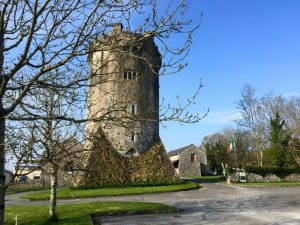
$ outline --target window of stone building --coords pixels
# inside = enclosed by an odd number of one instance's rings
[[[33,176],[33,178],[31,179],[36,180],[40,180],[40,176]]]
[[[123,71],[123,76],[125,80],[136,80],[136,72],[134,71]]]
[[[137,104],[133,104],[129,107],[131,107],[130,110],[131,113],[135,115],[137,114]]]
[[[179,160],[178,160],[174,162],[173,165],[175,169],[178,169],[179,164]]]
[[[196,155],[197,154],[193,153],[191,155],[191,162],[195,162],[196,160]]]
[[[137,140],[137,133],[133,131],[131,133],[131,140],[132,142],[136,142]]]
[[[133,52],[137,52],[138,48],[139,47],[133,46],[132,49]]]
[[[139,47],[133,46],[123,46],[123,51],[128,52],[137,52],[138,48]]]
[[[130,52],[130,46],[124,46],[123,49],[123,51]]]

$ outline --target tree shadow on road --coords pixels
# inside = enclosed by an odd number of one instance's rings
[[[201,176],[203,177],[198,177],[186,178],[183,180],[191,181],[199,183],[224,183],[225,181],[225,177],[221,176]]]
[[[289,199],[285,196],[276,195],[272,196],[266,196],[261,195],[261,196],[254,197],[241,199],[215,200],[210,200],[201,202],[197,201],[189,203],[181,203],[176,206],[182,209],[182,216],[194,217],[193,215],[202,221],[221,222],[219,223],[225,224],[225,223],[229,224],[234,221],[234,224],[239,224],[239,222],[246,224],[270,224],[270,220],[276,221],[271,224],[280,224],[285,223],[300,224],[300,220],[293,218],[288,218],[288,214],[282,218],[271,218],[269,213],[275,212],[279,212],[283,214],[289,212],[288,206],[295,210],[300,208],[300,202],[293,199]]]

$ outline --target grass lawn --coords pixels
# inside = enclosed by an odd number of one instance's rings
[[[224,180],[226,179],[222,176],[204,176],[200,177],[192,177],[199,180],[203,182],[218,183],[226,181]]]
[[[49,190],[49,187],[32,187],[28,188],[8,188],[5,193],[7,195],[16,193],[27,192],[32,191],[45,190]]]
[[[58,199],[67,199],[82,198],[86,198],[104,196],[116,196],[127,195],[144,194],[153,193],[172,192],[177,191],[190,190],[199,188],[199,184],[192,182],[187,182],[180,184],[160,186],[142,187],[120,187],[110,188],[88,189],[88,190],[64,188],[58,189],[57,196]],[[45,200],[49,199],[50,191],[41,191],[43,192],[32,193],[26,194],[20,197],[33,201],[36,200]]]
[[[296,182],[268,182],[270,183],[263,182],[259,182],[243,183],[231,183],[235,185],[246,186],[264,186],[268,187],[273,186],[285,187],[292,186],[300,186],[300,182],[298,181],[294,181]]]
[[[86,203],[62,205],[57,205],[57,212],[59,220],[54,222],[48,220],[48,206],[41,205],[29,206],[10,206],[6,207],[5,216],[5,225],[15,225],[16,214],[18,219],[18,224],[23,225],[44,225],[48,224],[59,225],[92,225],[90,214],[95,214],[104,215],[123,212],[132,213],[159,212],[163,213],[176,211],[176,209],[172,207],[166,205],[155,203],[133,202],[97,202],[93,203]]]

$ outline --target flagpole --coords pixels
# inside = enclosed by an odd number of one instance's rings
[[[237,148],[236,139],[234,135],[232,136],[233,140],[233,148],[234,154],[235,158],[234,156],[235,160],[235,167],[237,170],[238,166],[237,163],[238,165],[238,159]]]
[[[234,135],[232,135],[232,142],[231,140],[233,155],[234,161],[234,165],[233,165],[236,169],[237,167],[237,152],[236,139]]]

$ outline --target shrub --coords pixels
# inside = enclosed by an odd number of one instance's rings
[[[291,174],[300,174],[300,167],[295,168],[291,168],[273,167],[265,167],[248,165],[244,168],[246,172],[251,173],[257,174],[262,176],[266,176],[268,174],[273,174],[279,177],[283,177],[287,176]]]

